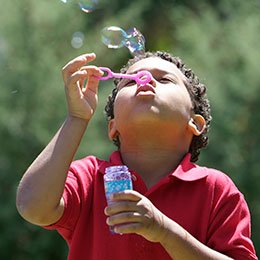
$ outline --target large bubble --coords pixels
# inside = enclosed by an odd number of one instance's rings
[[[101,38],[103,43],[109,48],[113,48],[115,49],[120,48],[124,46],[127,47],[133,57],[141,53],[145,53],[145,39],[141,32],[139,31],[135,28],[131,28],[126,31],[119,27],[115,26],[110,26],[102,29],[101,34]]]
[[[115,49],[123,47],[128,36],[126,32],[122,29],[120,27],[114,26],[109,26],[111,27],[106,27],[102,29],[101,34],[101,38],[103,43],[109,48],[115,48]]]

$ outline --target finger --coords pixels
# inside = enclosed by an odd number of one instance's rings
[[[142,215],[140,213],[136,212],[125,212],[112,216],[108,217],[106,221],[108,225],[112,226],[121,224],[137,222],[142,222]]]
[[[88,65],[86,66],[81,66],[81,68],[79,69],[84,70],[88,70],[93,69],[91,70],[96,71],[94,72],[98,74],[95,76],[103,76],[104,72],[105,71],[102,71],[99,67],[92,65]]]
[[[76,71],[80,69],[83,65],[89,62],[94,60],[96,57],[97,56],[93,53],[89,53],[91,54],[84,54],[77,57],[69,62],[62,68],[62,72],[64,80],[65,82],[68,78],[68,77]]]
[[[104,211],[105,215],[109,216],[122,212],[138,211],[138,208],[136,202],[124,201],[120,202],[114,202],[110,205],[106,207]]]
[[[138,202],[139,201],[143,198],[143,194],[142,196],[139,192],[132,190],[127,190],[120,192],[111,194],[111,200],[114,201],[125,200]]]
[[[87,77],[87,72],[85,71],[78,71],[76,72],[70,76],[65,84],[66,87],[70,89],[74,89],[76,85],[77,87],[78,85],[77,83],[79,83],[79,85],[81,88],[83,87],[83,83],[84,81]]]
[[[87,72],[87,77],[86,90],[89,90],[95,92],[93,93],[97,93],[97,89],[99,81],[98,77],[102,76],[103,75],[103,71],[98,68],[99,67],[93,66],[87,66],[80,69],[83,70]]]
[[[96,90],[98,79],[95,77],[102,76],[103,73],[98,67],[94,66],[85,66],[75,72],[68,77],[67,82],[64,84],[67,85],[70,87],[74,87],[77,82],[79,81],[79,86],[80,84],[81,90],[84,86],[84,82],[87,78],[90,82],[91,83],[89,85],[91,89],[92,85],[91,84],[95,84],[92,90]],[[94,80],[92,78],[93,76]]]
[[[141,234],[143,229],[143,227],[142,223],[134,222],[135,223],[131,223],[119,225],[113,227],[113,231],[116,233],[121,234],[128,234],[132,233]]]
[[[90,66],[82,66],[80,69],[80,71],[84,71],[87,72],[88,78],[93,77],[97,79],[99,79],[97,78],[101,76],[105,73],[99,68],[100,67],[94,66],[88,65]]]

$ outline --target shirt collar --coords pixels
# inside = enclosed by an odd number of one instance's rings
[[[121,153],[118,151],[114,151],[110,156],[110,157],[109,161],[104,161],[101,163],[99,171],[103,174],[105,174],[105,171],[106,167],[119,165],[123,165],[122,159],[121,157]]]
[[[187,153],[184,157],[180,164],[177,167],[170,175],[184,181],[195,181],[204,178],[208,175],[206,168],[198,166],[190,161],[191,155],[190,153]]]
[[[190,153],[187,153],[182,160],[175,170],[168,175],[170,177],[174,177],[183,181],[195,181],[204,178],[208,175],[206,168],[198,166],[190,161],[191,155]],[[100,166],[100,172],[105,175],[105,168],[110,166],[119,165],[123,165],[123,164],[121,156],[120,151],[115,151],[111,154],[109,162],[103,161]]]

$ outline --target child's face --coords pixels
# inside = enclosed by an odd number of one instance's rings
[[[137,85],[135,81],[130,81],[126,79],[121,80],[118,85],[119,90],[116,97],[114,105],[114,114],[113,125],[119,134],[123,127],[132,123],[143,124],[146,122],[160,124],[167,127],[184,128],[192,116],[192,103],[188,92],[184,84],[185,77],[177,67],[172,63],[157,57],[150,57],[139,61],[128,68],[127,73],[136,73],[142,70],[146,70],[150,71],[153,77],[150,83],[144,86]]]

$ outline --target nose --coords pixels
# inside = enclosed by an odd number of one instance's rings
[[[155,89],[156,87],[156,81],[153,77],[152,75],[150,82],[148,83],[153,86]]]
[[[139,76],[139,80],[135,81],[137,82],[137,85],[144,85],[149,84],[153,86],[154,87],[156,87],[156,80],[154,79],[152,74],[148,71],[143,71],[145,72],[140,72]]]
[[[148,84],[152,85],[152,87],[156,88],[156,81],[153,77],[152,75],[150,79],[146,84]],[[143,84],[139,84],[137,85],[141,85]],[[143,85],[145,85],[144,83]],[[145,76],[144,75],[144,77],[145,77]]]

